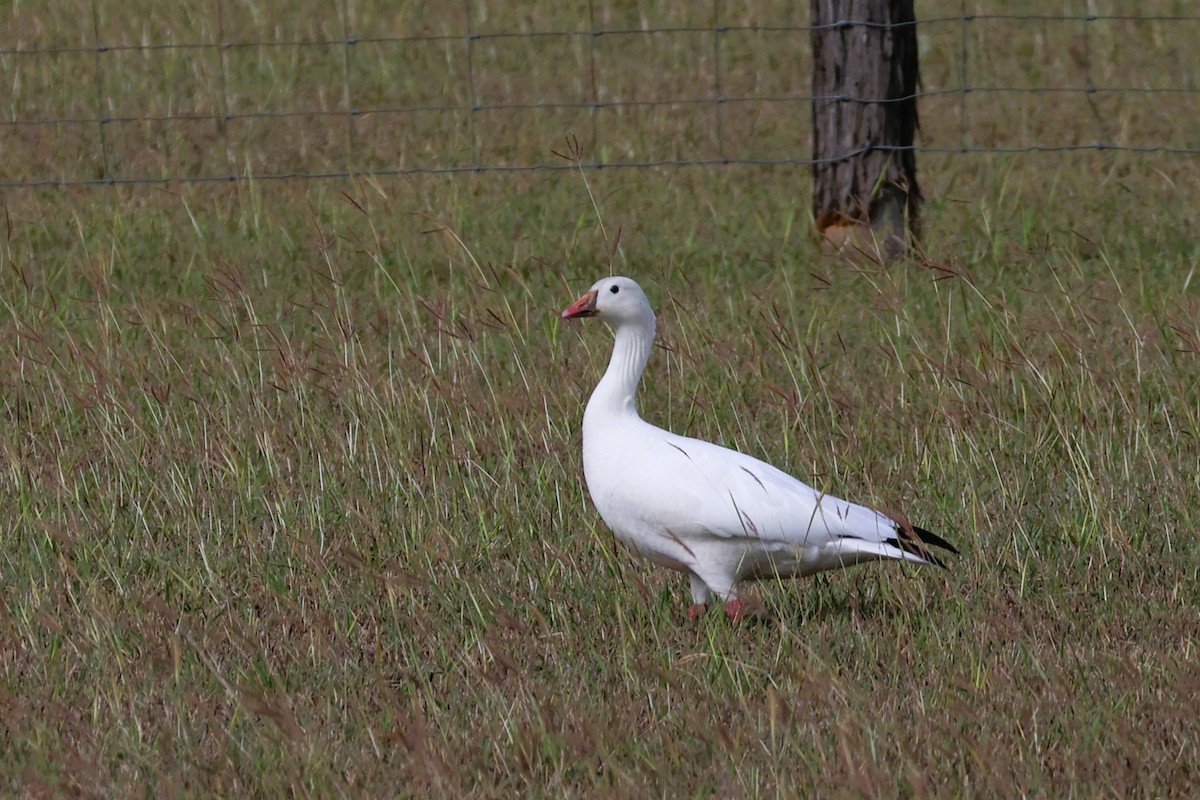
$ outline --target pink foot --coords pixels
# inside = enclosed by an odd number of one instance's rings
[[[688,618],[692,620],[704,615],[707,611],[707,604],[692,604],[688,610]]]
[[[741,598],[732,598],[725,603],[725,613],[731,620],[738,621],[744,619],[747,613],[747,609],[744,606]]]

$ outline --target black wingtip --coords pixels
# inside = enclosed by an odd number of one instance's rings
[[[902,538],[898,537],[885,540],[885,544],[890,545],[920,558],[927,563],[944,569],[948,569],[947,565],[942,559],[935,555],[919,543],[909,538]]]
[[[912,530],[923,543],[936,546],[954,554],[959,554],[959,551],[951,544],[939,536],[925,529],[919,527],[913,526]]]
[[[925,529],[913,525],[910,529],[903,526],[897,525],[896,529],[897,537],[886,541],[889,544],[921,558],[931,564],[945,569],[949,569],[943,560],[929,551],[926,545],[930,545],[938,547],[955,554],[959,552],[954,546],[939,536]]]

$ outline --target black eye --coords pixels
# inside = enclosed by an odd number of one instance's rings
[[[619,293],[619,286],[615,285],[613,285],[610,289],[610,293],[615,294]]]

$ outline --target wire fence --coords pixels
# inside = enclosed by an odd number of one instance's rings
[[[735,165],[810,165],[811,105],[817,98],[862,103],[895,103],[905,98],[812,96],[807,11],[785,4],[715,1],[703,8],[590,2],[496,8],[478,1],[442,8],[375,3],[248,4],[226,0],[189,5],[92,2],[11,3],[0,14],[0,70],[10,91],[0,122],[0,188],[328,178],[362,175]],[[1106,151],[1188,158],[1200,155],[1200,11],[1190,2],[1143,2],[1139,14],[1097,12],[1097,0],[1069,2],[1079,13],[1011,12],[1020,3],[918,2],[922,89],[917,93],[921,125],[918,155]],[[575,161],[557,156],[567,139],[579,144]],[[875,24],[844,19],[826,29]],[[866,143],[834,161],[882,146]]]

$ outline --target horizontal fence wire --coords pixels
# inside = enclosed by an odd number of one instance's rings
[[[451,35],[388,36],[350,36],[344,39],[309,39],[262,41],[226,41],[218,43],[110,45],[40,48],[0,47],[0,56],[23,55],[187,49],[282,47],[380,43],[391,44],[466,40],[479,41],[494,39],[564,37],[597,38],[606,36],[638,34],[766,32],[807,33],[856,27],[880,29],[897,29],[938,24],[996,20],[1026,22],[1093,22],[1116,21],[1153,22],[1200,22],[1200,15],[1108,15],[982,14],[966,13],[958,15],[891,23],[880,23],[864,20],[843,20],[823,25],[793,25],[781,26],[759,25],[671,26],[660,27],[512,32],[475,32]]]
[[[105,41],[98,3],[91,3],[91,41],[80,44],[24,44],[0,33],[0,67],[15,91],[0,125],[0,188],[225,182],[438,174],[681,167],[811,165],[846,160],[876,149],[950,155],[1110,152],[1200,156],[1200,54],[1200,14],[974,14],[962,1],[957,12],[912,21],[921,44],[920,143],[910,148],[868,142],[830,159],[808,156],[812,104],[823,101],[871,104],[901,103],[913,98],[810,94],[810,37],[814,32],[884,25],[860,20],[840,20],[827,25],[723,24],[715,2],[710,24],[598,28],[604,10],[590,2],[573,30],[476,30],[466,3],[462,32],[397,35],[356,33],[346,4],[330,23],[344,35],[234,39],[228,2],[216,1],[212,42]],[[571,158],[556,155],[571,141]]]

